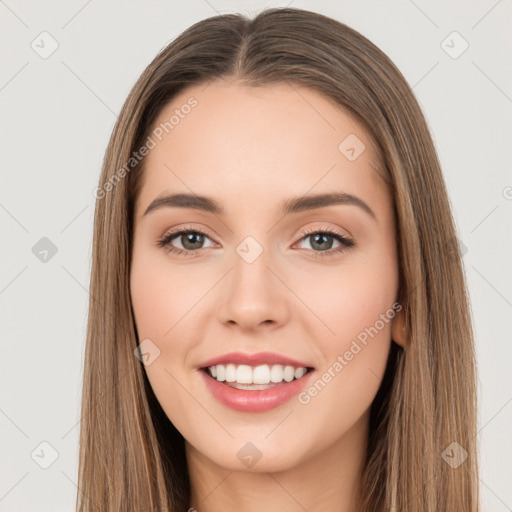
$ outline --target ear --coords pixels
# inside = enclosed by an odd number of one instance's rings
[[[392,321],[392,340],[394,341],[403,348],[405,348],[407,343],[406,344],[405,315],[405,309],[403,308],[395,314],[395,315]]]

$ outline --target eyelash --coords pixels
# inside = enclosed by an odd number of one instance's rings
[[[356,246],[355,242],[344,235],[339,231],[333,228],[318,229],[310,228],[304,231],[299,241],[301,241],[305,238],[314,234],[325,234],[330,235],[336,239],[341,243],[340,247],[334,249],[330,249],[326,251],[312,251],[314,258],[321,258],[334,256]],[[166,248],[168,252],[178,255],[183,255],[189,257],[194,255],[201,249],[191,250],[186,250],[174,247],[170,245],[171,241],[178,237],[180,235],[187,233],[199,234],[209,238],[207,234],[197,229],[183,228],[166,234],[157,241],[157,246],[161,248]]]

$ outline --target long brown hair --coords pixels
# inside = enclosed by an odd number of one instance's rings
[[[163,412],[151,389],[142,364],[133,354],[139,342],[131,306],[129,280],[131,259],[134,205],[143,174],[143,160],[134,157],[147,139],[156,116],[175,95],[191,84],[207,83],[221,78],[236,79],[254,87],[285,82],[313,88],[362,121],[378,149],[395,206],[399,268],[399,302],[405,308],[407,341],[405,350],[392,343],[386,374],[372,406],[367,459],[361,485],[361,511],[474,512],[479,510],[476,440],[476,384],[473,334],[466,286],[452,215],[438,158],[424,116],[406,80],[388,57],[366,38],[348,26],[320,14],[293,8],[264,9],[253,20],[238,14],[220,15],[195,23],[160,52],[142,74],[124,103],[106,151],[96,202],[80,438],[78,511],[183,511],[188,509],[190,488],[183,438]]]

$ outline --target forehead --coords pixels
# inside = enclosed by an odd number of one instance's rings
[[[382,195],[386,193],[382,178],[378,175],[380,163],[372,141],[362,124],[336,104],[313,89],[286,83],[262,87],[251,87],[237,83],[219,81],[205,85],[194,85],[182,91],[161,112],[153,124],[151,136],[156,144],[146,157],[143,184],[138,202],[139,214],[157,196],[165,192],[179,192],[218,197],[226,206],[226,210],[246,207],[268,209],[275,200],[276,206],[289,197],[310,193],[343,192],[365,197],[366,202],[382,202]]]

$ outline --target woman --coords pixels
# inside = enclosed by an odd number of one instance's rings
[[[138,80],[124,104],[109,144],[97,193],[89,317],[82,408],[78,510],[196,510],[478,511],[474,348],[467,296],[451,211],[439,163],[425,120],[408,84],[389,58],[359,33],[326,16],[298,9],[267,9],[251,20],[240,15],[221,15],[196,23],[160,52]]]

